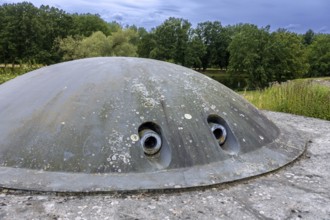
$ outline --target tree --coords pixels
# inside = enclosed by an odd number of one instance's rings
[[[113,22],[109,22],[108,24],[110,32],[110,34],[114,32],[116,32],[120,30],[121,29],[122,29],[121,25],[117,22],[115,21],[111,21]]]
[[[229,28],[225,27],[221,27],[220,31],[215,39],[214,44],[212,59],[212,61],[211,63],[216,66],[219,66],[221,70],[222,69],[224,68],[226,69],[229,63],[229,54],[228,47],[231,41],[231,33]]]
[[[24,3],[12,4],[5,4],[1,6],[1,12],[2,16],[1,20],[0,43],[2,46],[2,58],[4,63],[12,63],[25,62],[29,60],[33,60],[35,58],[35,54],[40,50],[40,46],[38,42],[41,41],[42,36],[41,32],[42,26],[39,17],[38,8],[34,7],[32,3],[22,2]]]
[[[129,29],[123,30],[120,29],[119,31],[113,33],[109,36],[106,36],[102,31],[94,32],[91,36],[87,37],[79,36],[74,37],[70,36],[66,38],[62,39],[58,39],[58,46],[60,51],[63,55],[63,60],[70,60],[89,57],[108,56],[136,56],[137,47],[130,42],[137,37],[137,33],[133,30]]]
[[[148,34],[148,31],[143,27],[139,27],[137,30],[137,31],[139,38],[140,39]]]
[[[267,61],[269,62],[267,72],[272,75],[272,81],[276,80],[276,81],[280,82],[295,78],[300,77],[307,72],[308,67],[306,58],[305,49],[298,35],[297,34],[288,32],[284,30],[279,30],[271,34],[271,38],[269,44],[270,56]]]
[[[91,35],[93,33],[99,31],[103,32],[106,36],[107,36],[111,34],[111,30],[109,24],[102,19],[98,14],[92,14],[88,13],[86,14],[74,14],[72,15],[73,23],[73,27],[70,31],[69,34],[73,36],[75,35],[79,35],[87,37]]]
[[[131,29],[126,29],[124,30],[120,30],[116,32],[115,32],[110,36],[109,36],[111,43],[111,48],[113,57],[114,56],[129,56],[133,57],[137,56],[137,47],[134,43],[136,39],[138,36],[137,32]]]
[[[76,48],[81,57],[79,58],[90,57],[107,56],[111,56],[112,54],[111,42],[103,32],[99,31],[93,33],[90,37],[84,38],[80,43],[78,48]]]
[[[202,58],[206,53],[206,48],[201,39],[196,36],[191,36],[193,37],[189,40],[187,49],[186,58],[185,62],[186,66],[195,68],[200,70],[202,67]]]
[[[137,52],[139,57],[148,58],[152,57],[151,53],[156,47],[157,43],[155,37],[155,33],[154,35],[153,31],[142,36],[141,37],[138,44],[137,48]]]
[[[155,48],[150,52],[151,58],[162,60],[172,61],[181,65],[185,65],[186,55],[189,37],[189,32],[191,28],[191,24],[188,21],[181,18],[175,18],[171,17],[166,20],[154,30],[154,38],[156,42]]]
[[[305,45],[309,45],[312,44],[313,40],[314,40],[315,34],[313,30],[309,29],[303,36],[303,41]]]
[[[222,27],[221,23],[218,21],[210,22],[212,21],[203,22],[198,24],[195,30],[195,32],[200,41],[203,42],[206,51],[201,58],[203,70],[212,65],[217,66],[221,68],[227,68],[229,61],[229,56],[228,47],[231,40],[230,29],[226,27]]]
[[[81,36],[77,36],[73,37],[72,36],[68,36],[68,37],[61,39],[63,38],[57,38],[56,40],[56,44],[59,51],[58,51],[62,56],[63,61],[78,59],[83,57],[83,54],[80,53],[80,49],[82,38]]]
[[[228,48],[230,53],[229,68],[229,72],[234,75],[235,74],[247,73],[248,77],[249,85],[255,88],[262,88],[266,86],[273,79],[267,73],[267,69],[269,68],[269,64],[268,60],[270,56],[270,51],[268,47],[268,44],[270,36],[269,31],[269,27],[259,29],[254,25],[246,24],[239,27],[242,30],[234,36]]]
[[[316,35],[315,39],[308,49],[308,60],[310,65],[310,69],[308,75],[309,77],[324,76],[330,76],[330,35],[328,34],[318,34],[320,35]]]
[[[1,6],[0,9],[0,63],[7,63],[8,52],[7,51],[7,45],[5,43],[6,40],[4,40],[5,34],[3,33],[5,30],[5,10],[3,6]]]
[[[214,22],[206,21],[208,22],[203,22],[198,24],[195,30],[195,32],[201,42],[203,42],[204,46],[205,46],[206,52],[201,58],[201,59],[203,70],[207,70],[206,69],[212,61],[212,59],[215,55],[215,42],[217,37],[221,30],[221,26],[220,22],[216,21]]]
[[[35,62],[48,64],[58,62],[60,58],[53,46],[54,46],[54,40],[58,37],[66,37],[72,26],[72,17],[63,11],[56,8],[42,5],[40,8],[37,8],[30,3],[24,2],[23,3],[11,4],[3,4],[0,8],[0,34],[1,60],[5,63],[9,62],[14,63],[35,61]]]
[[[256,88],[262,88],[268,85],[269,82],[277,81],[280,82],[299,77],[306,73],[308,68],[304,47],[299,36],[297,34],[288,32],[284,28],[270,34],[269,26],[259,29],[254,25],[243,25],[239,27],[239,32],[234,37],[229,47],[230,55],[230,64],[229,62],[230,72],[233,74],[248,73],[249,86]]]
[[[54,7],[49,7],[47,4],[46,6],[42,5],[39,10],[42,28],[42,38],[40,42],[39,41],[40,46],[40,50],[36,56],[36,58],[39,62],[49,64],[61,61],[61,56],[57,52],[58,48],[54,47],[55,39],[58,38],[62,38],[66,37],[73,26],[72,21],[72,17],[64,11]]]

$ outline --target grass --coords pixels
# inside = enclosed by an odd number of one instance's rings
[[[13,68],[11,65],[7,65],[6,67],[2,64],[0,64],[0,84],[1,84],[18,76],[28,72],[39,68],[43,66],[41,65],[33,65],[29,64],[23,65],[15,65]]]
[[[1,84],[18,76],[18,74],[3,73],[0,73],[0,84]]]
[[[267,88],[263,90],[253,91],[246,91],[241,93],[243,96],[257,107],[261,109],[288,113],[323,119],[330,120],[330,86],[324,85],[314,80],[310,79],[303,80],[296,80],[283,83],[280,84],[276,83]]]

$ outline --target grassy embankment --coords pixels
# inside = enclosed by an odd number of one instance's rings
[[[276,83],[263,90],[241,92],[240,94],[260,109],[289,113],[293,114],[330,120],[330,78],[324,78],[322,79],[300,79],[286,82],[280,84]]]
[[[330,77],[327,78],[299,79],[279,84],[277,82],[264,90],[238,92],[257,107],[261,109],[282,112],[330,120]],[[241,75],[239,79],[230,79],[230,75],[223,71],[215,70],[207,70],[204,74],[216,80],[237,91],[243,90],[247,80],[245,75]],[[239,82],[241,86],[237,87]]]

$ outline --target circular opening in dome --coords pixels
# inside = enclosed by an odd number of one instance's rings
[[[223,133],[221,129],[219,128],[215,128],[217,129],[213,130],[213,133],[216,139],[220,139],[222,137]]]
[[[215,123],[211,123],[210,126],[211,126],[211,130],[215,138],[218,142],[221,147],[225,142],[227,137],[227,132],[225,127],[220,124]]]
[[[158,133],[155,132],[155,131],[148,129],[146,129],[142,131],[141,142],[141,144],[143,148],[144,153],[148,155],[153,155],[157,153],[158,153],[161,148],[162,144],[161,138]]]
[[[150,149],[155,148],[157,145],[157,139],[155,137],[151,136],[147,138],[146,139],[144,143],[144,147]]]
[[[159,152],[162,147],[162,136],[160,131],[160,127],[156,124],[152,122],[146,122],[141,125],[140,126],[138,130],[140,138],[141,145],[143,150],[146,155],[153,155]]]

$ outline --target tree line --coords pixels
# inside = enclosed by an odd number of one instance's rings
[[[30,3],[25,2],[13,4],[4,4],[0,6],[0,63],[9,64],[32,62],[46,65],[74,59],[99,56],[135,56],[162,60],[201,70],[205,70],[210,67],[223,69],[233,75],[244,74],[248,76],[249,84],[253,88],[267,86],[269,82],[276,81],[280,82],[300,77],[330,76],[330,35],[317,33],[309,29],[305,34],[298,34],[282,28],[271,32],[269,26],[261,27],[251,24],[240,24],[223,26],[219,21],[208,21],[199,23],[195,28],[187,19],[170,17],[158,26],[148,31],[144,28],[133,25],[124,27],[116,22],[106,22],[98,14],[71,14],[57,8],[44,5],[37,7]]]

